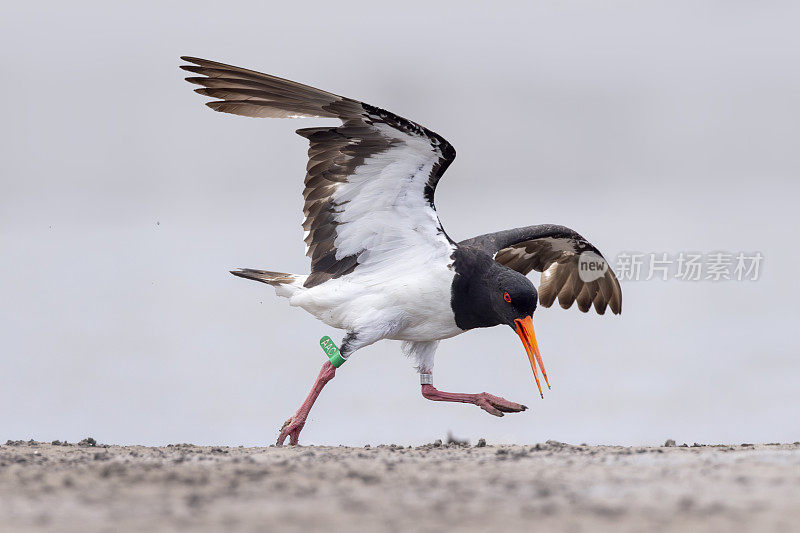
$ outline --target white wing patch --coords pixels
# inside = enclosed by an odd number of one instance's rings
[[[381,134],[397,138],[402,135],[402,142],[386,151],[371,156],[343,183],[339,185],[331,196],[340,211],[334,216],[337,222],[335,243],[337,259],[358,254],[358,272],[364,274],[376,268],[391,268],[387,263],[411,252],[421,261],[452,254],[454,247],[444,235],[437,215],[424,196],[424,190],[438,156],[433,152],[427,139],[401,134],[395,129],[383,124],[374,124]]]

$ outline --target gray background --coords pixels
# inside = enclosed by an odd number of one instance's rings
[[[276,74],[379,105],[424,124],[446,137],[460,153],[436,193],[444,228],[457,240],[487,231],[550,221],[579,230],[612,259],[620,252],[760,251],[766,256],[758,282],[624,282],[624,314],[618,317],[542,308],[534,317],[553,389],[540,401],[519,339],[507,328],[474,331],[441,344],[437,359],[437,385],[446,390],[495,393],[532,406],[532,411],[496,420],[471,405],[429,403],[419,395],[416,375],[394,342],[385,341],[356,354],[325,390],[302,435],[305,443],[429,442],[449,429],[461,437],[499,442],[659,443],[669,436],[681,442],[791,441],[800,439],[796,215],[800,105],[800,9],[790,2],[562,2],[477,5],[420,3],[135,3],[4,3],[0,19],[1,97],[0,266],[0,438],[77,439],[90,434],[105,442],[156,444],[183,442],[255,445],[272,442],[280,425],[299,405],[324,359],[317,339],[336,332],[275,297],[269,288],[228,275],[233,266],[307,272],[300,226],[306,143],[292,130],[319,124],[319,120],[257,120],[213,113],[182,79],[178,55],[197,55]]]

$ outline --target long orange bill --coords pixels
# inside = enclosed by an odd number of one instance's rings
[[[541,398],[543,395],[539,379],[536,364],[541,370],[544,378],[549,390],[550,387],[546,372],[542,361],[535,335],[531,315],[523,319],[515,319],[516,330],[526,350]]]

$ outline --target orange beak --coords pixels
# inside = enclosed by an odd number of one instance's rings
[[[535,335],[531,316],[528,316],[523,319],[515,319],[516,331],[525,347],[540,395],[543,399],[543,395],[537,371],[537,363],[541,370],[545,381],[549,390],[550,386],[539,350]]]

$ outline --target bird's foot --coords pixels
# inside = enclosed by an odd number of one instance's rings
[[[495,416],[502,417],[506,413],[512,413],[524,411],[528,408],[524,405],[511,402],[503,398],[489,394],[485,392],[476,394],[453,393],[440,391],[431,384],[422,384],[421,389],[422,395],[429,400],[440,401],[466,403],[471,403],[477,405],[485,411]]]
[[[330,361],[326,360],[322,367],[318,376],[308,396],[295,414],[285,422],[281,428],[277,441],[277,446],[282,446],[288,436],[290,440],[290,445],[297,445],[299,440],[299,435],[305,425],[307,417],[313,405],[326,383],[330,381],[335,375],[335,368]]]
[[[277,446],[282,446],[287,436],[290,439],[289,444],[293,446],[297,445],[299,441],[299,436],[306,422],[306,418],[295,414],[286,421],[281,428],[277,441]]]
[[[527,410],[527,406],[506,400],[506,399],[485,392],[475,395],[475,404],[485,411],[492,415],[500,417],[504,416],[504,413],[513,413]]]

